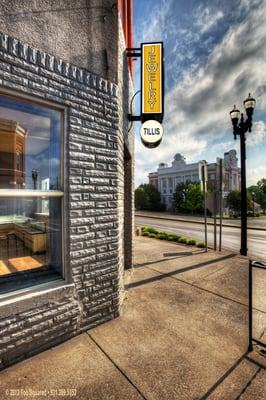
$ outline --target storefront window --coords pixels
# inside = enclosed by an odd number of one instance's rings
[[[0,293],[18,289],[62,277],[62,231],[61,212],[63,195],[61,170],[62,162],[61,152],[62,146],[62,112],[37,104],[3,95],[0,95]]]

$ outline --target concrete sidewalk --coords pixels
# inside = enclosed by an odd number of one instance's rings
[[[194,400],[198,399],[251,400],[266,400],[265,385],[265,360],[256,347],[251,354],[246,354],[247,345],[248,321],[247,295],[248,287],[248,260],[228,252],[218,253],[211,251],[205,253],[200,249],[138,236],[136,240],[136,266],[133,273],[129,271],[126,275],[127,291],[122,316],[115,320],[100,326],[61,345],[14,366],[0,373],[0,399],[68,399],[72,398],[81,400],[102,399]],[[257,290],[256,295],[259,299],[256,303],[256,310],[260,324],[256,333],[261,336],[265,321],[262,317],[266,302],[262,283]]]

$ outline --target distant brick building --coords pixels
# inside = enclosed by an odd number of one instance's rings
[[[163,203],[166,204],[167,209],[172,209],[173,198],[173,194],[178,183],[189,181],[194,182],[199,182],[199,167],[200,161],[195,163],[186,163],[185,157],[178,153],[177,153],[170,167],[165,163],[160,163],[156,172],[151,172],[149,175],[149,183],[155,186],[160,192]],[[224,153],[224,195],[233,190],[240,190],[240,186],[241,182],[240,177],[240,169],[238,166],[238,161],[235,150],[231,150],[228,152]],[[212,189],[216,188],[219,177],[219,165],[217,163],[209,163],[207,167],[208,175],[208,188]]]
[[[22,127],[27,134],[19,140],[23,145],[7,148],[0,141],[0,169],[7,177],[8,182],[0,187],[0,368],[54,345],[83,331],[118,316],[123,298],[123,271],[132,265],[134,134],[128,131],[128,107],[132,94],[132,65],[126,60],[125,47],[132,47],[132,2],[128,0],[111,1],[81,0],[59,2],[30,0],[26,2],[0,0],[0,137],[4,134],[1,127],[7,124]],[[12,164],[2,163],[11,155]],[[23,186],[17,179],[23,173]]]

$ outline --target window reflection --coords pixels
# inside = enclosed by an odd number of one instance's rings
[[[4,96],[0,96],[0,189],[37,189],[41,190],[44,182],[49,182],[48,189],[59,190],[61,185],[61,179],[60,156],[61,149],[60,142],[60,123],[61,113],[57,111],[42,107],[34,104],[23,102]]]
[[[50,199],[36,198],[1,198],[0,204],[0,276],[7,275],[16,272],[47,266],[60,270],[61,262],[61,199],[55,198]]]
[[[62,268],[61,239],[61,198],[48,196],[50,190],[61,190],[61,113],[49,108],[5,96],[0,96],[0,188],[13,193],[13,197],[0,196],[0,293],[4,284],[9,291],[9,283],[15,277],[16,281],[20,284],[25,277],[25,272],[41,272],[47,275],[47,271],[53,271],[53,273],[61,273]],[[17,195],[25,190],[46,191],[46,196],[30,197]],[[35,275],[31,275],[31,280],[27,280],[27,284],[39,283]]]

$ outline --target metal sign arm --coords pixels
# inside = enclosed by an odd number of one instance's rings
[[[134,57],[141,57],[141,48],[126,48],[126,56],[130,58],[132,57],[136,58]]]

